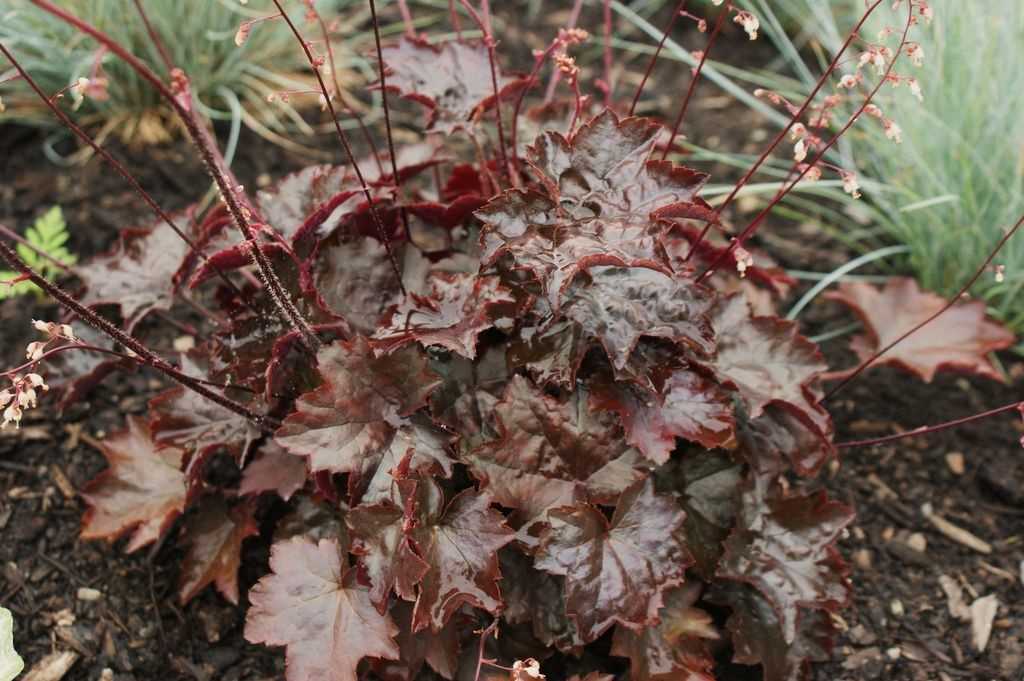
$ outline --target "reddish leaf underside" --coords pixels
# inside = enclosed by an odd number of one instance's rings
[[[959,302],[885,353],[874,365],[891,364],[903,368],[929,383],[938,370],[951,369],[975,373],[1002,381],[1002,377],[986,356],[991,352],[1009,347],[1015,342],[1015,335],[1001,324],[986,318],[986,304],[982,301]],[[845,282],[829,297],[848,306],[860,317],[868,332],[853,338],[850,347],[862,362],[944,307],[948,301],[934,293],[920,290],[916,281],[910,278],[891,278],[882,290],[862,282]]]
[[[273,544],[270,561],[272,573],[262,578],[250,592],[250,607],[245,627],[245,637],[249,642],[287,647],[287,681],[358,681],[357,668],[363,658],[399,659],[399,648],[394,638],[399,631],[389,616],[379,614],[372,604],[367,590],[356,583],[354,572],[345,568],[341,547],[335,539],[324,539],[317,543],[298,537]]]
[[[691,371],[677,369],[667,379],[660,393],[653,393],[630,383],[603,382],[595,384],[591,404],[594,409],[613,410],[620,416],[629,444],[634,446],[655,464],[665,464],[676,447],[676,438],[683,438],[700,444],[708,448],[735,446],[735,421],[730,397],[714,383]]]
[[[125,551],[132,552],[161,538],[174,520],[186,507],[186,479],[180,468],[184,455],[183,450],[175,447],[159,447],[144,420],[134,416],[128,416],[126,430],[109,435],[99,442],[99,447],[110,467],[86,485],[82,496],[89,507],[84,516],[81,536],[86,539],[114,539],[127,532],[133,532]]]
[[[694,606],[702,590],[696,582],[666,592],[664,607],[660,610],[658,623],[637,631],[621,625],[616,627],[611,650],[612,655],[630,658],[630,681],[715,681],[711,672],[714,662],[704,641],[720,639],[720,635],[708,613]]]
[[[818,404],[812,389],[813,383],[827,368],[816,345],[798,334],[794,323],[768,317],[750,317],[746,302],[737,294],[720,301],[711,318],[718,345],[718,351],[711,364],[722,380],[737,389],[751,419],[761,416],[768,405],[774,403],[784,405],[823,437],[831,433],[831,421],[827,413]]]
[[[672,498],[656,495],[652,481],[637,482],[625,491],[619,500],[610,524],[598,508],[586,504],[557,508],[548,512],[549,526],[543,531],[536,559],[537,568],[566,578],[566,611],[576,622],[584,641],[593,641],[616,622],[631,626],[647,626],[656,622],[664,590],[682,583],[686,567],[691,562],[681,532],[685,515]]]
[[[256,495],[264,492],[273,491],[285,501],[303,487],[307,480],[307,468],[306,461],[287,452],[273,441],[269,440],[260,447],[258,456],[244,468],[238,492],[239,496]]]
[[[475,358],[478,334],[492,326],[496,316],[495,307],[515,305],[515,299],[496,277],[481,277],[467,273],[452,274],[436,273],[429,279],[430,291],[428,295],[410,294],[391,314],[390,321],[379,329],[374,336],[375,342],[383,349],[393,348],[412,341],[417,341],[425,346],[439,345],[470,359]]]
[[[237,506],[229,510],[223,500],[213,497],[204,501],[198,512],[190,518],[185,528],[185,535],[188,546],[181,574],[179,600],[184,605],[209,584],[214,584],[219,592],[233,604],[238,605],[238,573],[241,557],[241,546],[244,539],[258,533],[252,507],[247,504]]]

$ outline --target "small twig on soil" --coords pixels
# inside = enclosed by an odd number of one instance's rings
[[[924,516],[941,534],[954,541],[973,550],[986,555],[992,553],[992,545],[966,530],[950,522],[933,511],[930,504],[924,504],[921,509]]]

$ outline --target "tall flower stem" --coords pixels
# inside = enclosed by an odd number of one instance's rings
[[[49,281],[24,262],[10,246],[0,240],[0,257],[13,268],[90,326],[136,354],[139,358],[140,362],[162,373],[172,380],[236,414],[249,420],[264,430],[272,430],[275,424],[274,420],[266,416],[255,413],[244,405],[206,387],[201,380],[185,374],[157,355],[135,338],[126,333],[107,320],[79,302],[58,285]]]
[[[182,122],[198,151],[205,168],[217,186],[221,199],[227,207],[236,226],[248,242],[250,253],[278,311],[300,334],[305,344],[314,351],[320,347],[319,339],[284,290],[269,260],[260,248],[255,232],[249,220],[254,211],[239,189],[239,185],[224,163],[210,135],[200,123],[192,108],[192,99],[186,75],[176,68],[172,74],[173,90],[161,81],[147,66],[115,40],[87,22],[46,0],[29,0],[36,6],[60,19],[104,45],[151,85],[174,110]]]
[[[316,60],[309,46],[294,23],[284,10],[279,0],[272,0],[284,20],[300,45],[313,71],[325,100],[335,128],[336,134],[356,175],[376,228],[387,253],[402,292],[406,293],[399,266],[386,230],[361,169],[353,152],[347,136],[341,126],[328,89],[318,68]]]

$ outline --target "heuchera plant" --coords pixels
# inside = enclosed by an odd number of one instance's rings
[[[38,321],[43,335],[3,396],[11,422],[48,387],[37,367],[52,360],[50,381],[77,400],[110,371],[141,363],[179,383],[151,399],[148,411],[98,443],[110,467],[85,490],[84,538],[129,536],[128,552],[166,540],[182,515],[181,603],[210,585],[236,604],[241,544],[256,533],[274,534],[269,573],[251,589],[245,635],[252,642],[286,647],[289,681],[352,681],[370,670],[383,679],[414,679],[425,666],[447,679],[540,678],[540,672],[604,680],[592,651],[624,658],[631,679],[713,679],[716,657],[763,666],[767,681],[796,678],[807,662],[828,656],[834,631],[833,614],[849,601],[851,585],[834,543],[854,517],[850,508],[829,499],[813,478],[837,452],[818,382],[826,368],[816,346],[770,311],[770,298],[792,284],[782,272],[742,247],[767,214],[725,242],[721,213],[699,197],[707,175],[666,160],[676,132],[615,106],[606,72],[604,107],[580,93],[579,70],[567,50],[588,36],[576,28],[561,31],[527,77],[504,75],[496,62],[488,8],[461,3],[486,38],[433,43],[411,33],[394,46],[379,46],[384,90],[426,106],[423,142],[395,148],[388,128],[389,150],[342,166],[313,166],[250,198],[227,171],[192,110],[185,75],[174,71],[171,85],[148,78],[169,95],[220,188],[222,205],[168,216],[145,196],[161,220],[126,232],[112,252],[76,269],[85,293],[74,298],[2,250],[12,265],[70,309],[85,329]],[[850,126],[832,126],[834,100],[800,106],[765,156],[790,134],[797,143],[792,183],[821,172],[823,155]],[[211,318],[210,330],[178,363],[164,360],[132,333],[151,313],[173,314],[182,299]],[[837,294],[869,324],[857,350],[868,365],[893,334],[880,330],[885,309],[922,293],[847,287]],[[1009,342],[999,329],[979,326],[979,336],[963,331],[961,354],[895,360],[924,374],[946,362],[992,374],[982,355]],[[891,83],[896,57],[909,49],[906,30],[896,50],[868,45],[855,72],[872,65]],[[571,95],[523,106],[549,60]],[[754,37],[757,19],[724,3],[710,41],[730,15]],[[104,35],[44,0],[32,1],[103,42]],[[907,1],[906,29],[928,11],[925,2]],[[315,67],[324,63],[281,11]],[[119,312],[123,325],[114,325],[91,308]],[[321,81],[323,102],[333,115],[333,92]],[[859,112],[870,112],[875,90],[867,88]]]

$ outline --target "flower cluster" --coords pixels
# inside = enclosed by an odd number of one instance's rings
[[[0,408],[4,409],[0,429],[5,429],[8,425],[13,423],[15,428],[19,427],[24,409],[34,408],[37,404],[37,388],[43,391],[49,390],[41,375],[34,373],[28,373],[24,377],[17,375],[11,377],[12,384],[11,388],[0,391]]]

